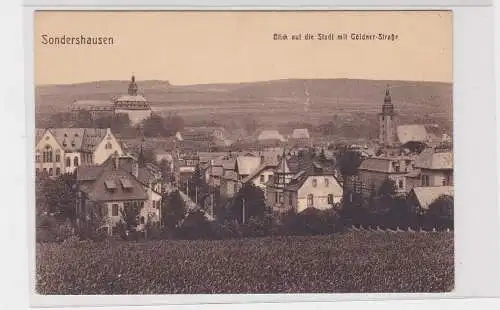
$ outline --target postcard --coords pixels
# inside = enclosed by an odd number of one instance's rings
[[[36,11],[34,18],[34,58],[36,123],[33,178],[36,190],[36,246],[36,293],[40,295],[141,295],[339,293],[443,293],[455,290],[454,234],[453,93],[452,11]]]

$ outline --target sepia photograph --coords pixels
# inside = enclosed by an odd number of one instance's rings
[[[35,289],[37,295],[118,295],[358,293],[443,293],[455,290],[453,123],[453,15],[451,11],[358,11],[35,11],[34,16],[34,55],[35,121],[32,181],[37,203],[28,211],[34,214]]]

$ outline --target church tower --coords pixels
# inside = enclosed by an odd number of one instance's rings
[[[389,86],[387,86],[384,101],[384,103],[382,107],[382,111],[379,115],[379,141],[382,145],[387,146],[392,146],[396,141],[396,115],[389,90]]]

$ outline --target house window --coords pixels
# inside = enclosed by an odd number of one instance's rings
[[[112,216],[118,216],[119,205],[117,204],[113,204],[112,207]]]
[[[66,157],[66,166],[69,167],[71,166],[71,161],[70,157]]]
[[[313,187],[317,187],[317,179],[313,179],[312,181],[312,185]]]
[[[329,187],[329,179],[327,178],[324,179],[325,187]]]
[[[49,168],[49,176],[53,176],[53,168]]]
[[[429,176],[427,175],[422,175],[422,186],[429,186],[430,182]]]
[[[41,158],[40,154],[37,153],[35,157],[36,162],[40,162]]]
[[[145,217],[143,216],[141,216],[140,220],[140,224],[145,224]]]
[[[59,176],[61,174],[61,170],[58,166],[56,169],[56,176]]]
[[[442,181],[442,185],[445,186],[449,185],[448,184],[447,180],[445,177]]]
[[[265,181],[265,175],[260,175],[260,183],[264,183]]]
[[[37,167],[35,172],[36,174],[37,177],[39,175],[40,171],[39,167],[38,169]]]
[[[334,198],[333,194],[328,194],[328,204],[333,204],[334,202]]]
[[[74,166],[77,167],[78,167],[79,163],[78,157],[74,157]]]
[[[289,197],[289,205],[292,206],[293,204],[293,193],[290,193],[288,197]]]
[[[403,180],[399,180],[398,184],[400,189],[402,189],[404,186],[403,187],[404,183],[403,185]]]
[[[309,194],[307,197],[307,205],[308,207],[312,207],[314,203],[314,198],[312,194]]]
[[[278,203],[279,201],[278,193],[275,193],[275,203]]]
[[[46,175],[48,174],[47,168],[43,168],[43,174]]]
[[[279,193],[279,203],[282,204],[284,203],[284,193]]]
[[[56,154],[55,156],[55,160],[56,162],[60,162],[61,159],[60,154]]]
[[[112,145],[109,141],[107,144],[106,142],[105,149],[112,149]]]
[[[233,186],[234,193],[238,192],[238,185],[236,182]]]
[[[52,162],[53,156],[52,158],[53,154],[51,147],[48,145],[47,145],[44,150],[42,156],[43,154],[43,162]]]

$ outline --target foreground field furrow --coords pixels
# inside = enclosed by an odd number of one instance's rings
[[[137,243],[116,242],[112,243],[84,243],[73,246],[66,246],[55,244],[38,244],[37,249],[37,291],[42,294],[143,294],[230,293],[322,293],[345,292],[430,292],[447,291],[453,288],[454,271],[453,260],[453,235],[448,233],[413,234],[409,233],[393,234],[379,234],[360,232],[352,232],[331,236],[242,239],[215,241],[172,241],[168,240]]]

